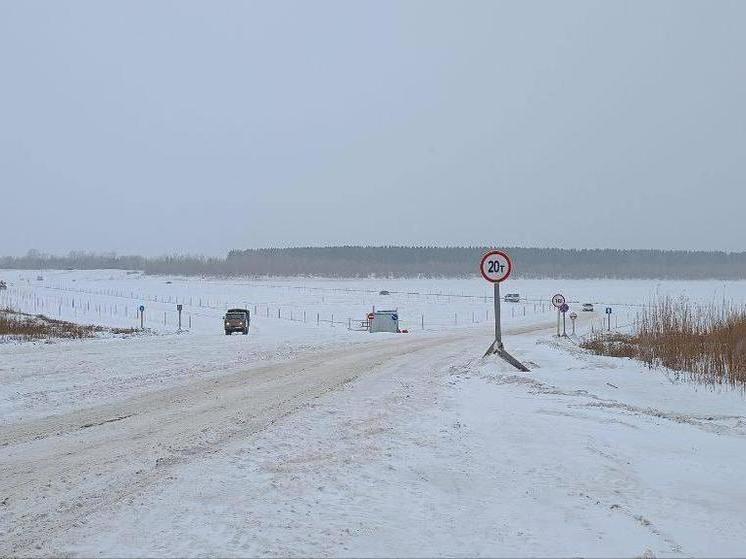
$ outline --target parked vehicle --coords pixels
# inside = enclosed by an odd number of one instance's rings
[[[36,278],[37,281],[43,281],[43,277],[42,275],[38,275]]]
[[[226,335],[230,335],[235,332],[240,332],[244,335],[247,335],[249,331],[250,321],[250,311],[246,309],[236,308],[228,309],[224,318],[224,329]]]
[[[381,290],[379,293],[379,295],[390,295],[390,292],[386,290]]]
[[[594,307],[592,303],[584,303],[582,306],[582,311],[585,312],[592,312],[594,311]]]
[[[509,293],[504,296],[504,301],[507,302],[513,302],[515,303],[520,302],[520,295],[517,293]]]
[[[4,280],[0,280],[0,290],[5,290],[7,289],[7,285],[5,281]]]

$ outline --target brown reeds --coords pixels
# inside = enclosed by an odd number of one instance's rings
[[[596,333],[580,345],[596,353],[640,359],[651,367],[659,366],[686,373],[689,378],[703,383],[722,384],[746,388],[746,308],[729,303],[702,305],[692,303],[685,298],[675,299],[665,297],[653,301],[640,312],[633,334],[615,334]]]
[[[115,334],[130,334],[136,331],[132,329],[113,329],[100,326],[82,325],[54,319],[41,315],[30,315],[7,308],[0,310],[0,339],[24,341],[39,340],[56,338],[79,339],[93,337],[100,333],[107,332]]]

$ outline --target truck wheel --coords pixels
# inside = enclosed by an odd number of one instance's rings
[[[227,330],[225,331],[225,335],[226,335],[230,336],[231,334],[231,332]]]
[[[248,329],[249,328],[243,330],[243,335],[248,335]]]

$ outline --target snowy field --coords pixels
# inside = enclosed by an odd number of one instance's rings
[[[225,280],[146,276],[118,271],[0,271],[9,288],[0,293],[0,305],[83,323],[136,327],[136,307],[143,303],[150,335],[48,343],[0,343],[0,555],[143,556],[477,556],[743,556],[746,545],[746,399],[741,392],[680,382],[672,371],[650,371],[634,361],[588,355],[569,340],[554,339],[555,315],[548,302],[552,294],[562,291],[577,311],[581,303],[594,302],[596,313],[578,313],[578,335],[602,326],[604,306],[614,308],[612,327],[627,328],[640,306],[656,294],[683,295],[700,302],[746,301],[746,282],[700,282],[508,280],[501,292],[519,292],[522,302],[502,305],[506,347],[532,369],[524,374],[482,355],[491,341],[491,288],[482,280],[325,280],[319,279]],[[370,308],[397,308],[408,334],[371,335],[354,329]],[[248,307],[253,314],[250,336],[223,336],[221,318],[227,307]],[[184,304],[183,332],[177,333],[175,304]]]

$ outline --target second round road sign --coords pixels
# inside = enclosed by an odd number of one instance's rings
[[[512,270],[512,263],[509,256],[505,253],[496,249],[485,254],[482,258],[480,265],[480,272],[485,279],[493,283],[498,283],[504,281],[510,274]]]

